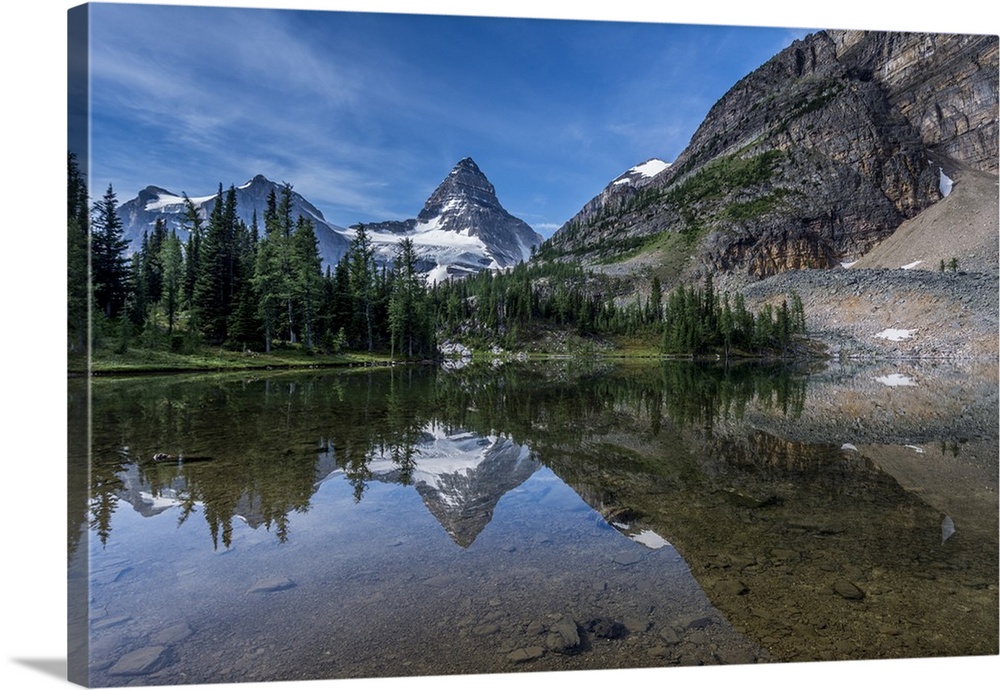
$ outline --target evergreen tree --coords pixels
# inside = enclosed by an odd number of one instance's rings
[[[373,311],[375,271],[374,248],[363,224],[359,224],[356,229],[356,234],[349,247],[349,283],[354,307],[355,323],[354,332],[364,339],[368,352],[372,351],[374,346],[373,333]]]
[[[110,319],[119,315],[122,311],[126,300],[128,269],[125,254],[128,244],[123,235],[124,229],[121,221],[117,214],[117,200],[111,184],[108,188],[101,200],[95,203],[91,225],[91,272],[94,289],[94,297],[97,309]]]
[[[87,204],[87,190],[84,178],[78,167],[75,154],[68,153],[67,243],[67,326],[68,346],[69,352],[80,353],[85,352],[88,346],[87,335],[91,302],[89,256],[89,212]]]
[[[391,337],[391,353],[395,354],[397,346],[400,352],[411,358],[417,353],[424,353],[429,349],[430,341],[429,315],[425,287],[416,271],[417,257],[412,240],[407,237],[400,241],[394,265],[394,277],[390,300],[388,317]]]
[[[268,197],[264,216],[265,234],[257,246],[253,279],[253,286],[258,302],[258,317],[261,322],[266,352],[271,352],[271,344],[277,333],[280,308],[283,301],[286,277],[283,273],[282,255],[284,251],[284,237],[278,220],[276,195],[272,189]]]
[[[230,266],[232,230],[228,225],[229,221],[222,187],[220,183],[200,250],[198,273],[195,279],[192,307],[198,329],[211,344],[222,344],[226,338],[226,330],[231,303]]]
[[[167,319],[168,337],[172,337],[177,316],[180,307],[183,289],[184,270],[181,243],[175,232],[171,232],[162,244],[160,261],[163,269],[161,297],[160,302]]]
[[[237,223],[237,233],[234,251],[235,257],[235,264],[233,288],[233,303],[227,327],[227,336],[230,343],[243,349],[247,348],[249,343],[258,342],[261,336],[262,328],[259,316],[259,302],[255,287],[256,255],[259,233],[256,212],[254,210],[251,225],[248,229],[242,221]]]
[[[185,210],[182,225],[188,233],[188,239],[185,246],[185,256],[182,298],[183,304],[189,307],[193,304],[195,283],[200,272],[200,267],[202,227],[202,220],[197,209],[185,192],[183,198]]]
[[[312,348],[318,311],[323,295],[323,274],[317,239],[312,221],[300,216],[291,240],[294,300],[301,306],[304,342],[307,348]]]

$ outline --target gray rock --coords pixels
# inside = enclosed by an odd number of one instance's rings
[[[680,643],[680,638],[676,632],[672,627],[666,627],[660,630],[659,635],[666,644],[673,645]]]
[[[596,637],[606,639],[619,639],[625,637],[632,628],[622,623],[606,617],[600,617],[589,621],[586,626],[587,631],[591,633]]]
[[[673,622],[673,627],[682,630],[696,630],[704,628],[712,624],[713,620],[710,616],[694,615],[681,618]]]
[[[436,588],[446,588],[452,585],[457,581],[457,577],[453,575],[439,575],[426,579],[421,583],[425,585]]]
[[[851,582],[844,580],[839,580],[834,584],[833,588],[836,593],[842,597],[849,600],[862,600],[865,596],[863,591]]]
[[[538,635],[546,633],[548,630],[548,626],[544,622],[538,621],[534,621],[529,623],[526,629],[526,634],[531,635]]]
[[[193,634],[193,632],[187,623],[182,622],[171,626],[151,636],[150,641],[156,645],[169,645],[182,641]]]
[[[296,583],[284,576],[273,576],[259,581],[252,586],[247,593],[267,593],[285,590],[295,587]]]
[[[90,628],[94,631],[98,631],[103,630],[123,624],[132,620],[131,616],[123,615],[101,619],[93,622]]]
[[[742,581],[736,580],[726,580],[716,584],[715,590],[720,594],[724,596],[741,596],[745,595],[749,592],[749,588]]]
[[[545,640],[546,647],[553,652],[568,654],[577,651],[581,642],[577,623],[569,617],[564,616],[553,624],[549,626],[549,630]]]
[[[515,663],[523,663],[541,658],[545,653],[545,649],[539,646],[531,646],[517,649],[511,652],[507,656],[508,660]]]
[[[131,676],[144,675],[154,672],[164,666],[167,660],[167,647],[160,645],[141,648],[129,653],[124,656],[107,672],[111,675],[122,676]]]

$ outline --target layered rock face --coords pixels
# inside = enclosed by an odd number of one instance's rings
[[[996,36],[945,35],[914,33],[875,34],[855,31],[829,32],[835,43],[838,60],[852,65],[886,88],[890,102],[919,132],[924,143],[938,153],[947,155],[977,170],[998,173],[997,69],[998,61],[998,42]]]
[[[959,164],[997,172],[997,37],[866,32],[821,32],[794,43],[734,86],[712,109],[678,158],[647,185],[612,196],[605,191],[555,234],[546,250],[591,258],[659,251],[661,265],[683,265],[683,277],[718,271],[764,276],[791,269],[830,267],[863,254],[902,223],[940,199],[941,170]]]

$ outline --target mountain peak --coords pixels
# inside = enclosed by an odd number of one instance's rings
[[[418,221],[437,216],[446,208],[454,208],[458,205],[470,202],[482,207],[502,211],[493,186],[471,157],[466,157],[458,162],[447,177],[443,180],[428,199],[418,217]]]
[[[163,196],[176,196],[171,192],[163,188],[154,185],[150,185],[141,190],[138,194],[139,201],[144,204]]]
[[[454,174],[462,170],[466,170],[478,172],[481,172],[474,160],[470,157],[465,157],[456,164],[452,172]]]
[[[241,189],[246,189],[251,187],[264,186],[268,186],[268,187],[276,185],[262,174],[257,174],[247,182],[239,187]]]

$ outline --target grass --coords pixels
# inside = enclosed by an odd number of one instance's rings
[[[179,353],[131,347],[121,354],[110,351],[95,351],[92,358],[91,371],[96,374],[156,372],[213,371],[291,368],[312,368],[378,364],[388,364],[391,360],[387,355],[360,353],[348,353],[336,355],[317,354],[295,349],[273,351],[269,354],[259,353],[247,353],[207,347],[190,353]],[[69,372],[82,373],[86,371],[86,362],[82,357],[69,361]]]

